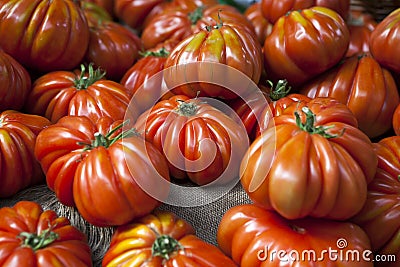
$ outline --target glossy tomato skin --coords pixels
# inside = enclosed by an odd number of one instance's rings
[[[24,266],[28,267],[61,266],[67,267],[71,266],[82,267],[92,266],[91,251],[87,241],[87,237],[75,227],[71,225],[69,220],[64,217],[59,217],[55,211],[51,210],[43,210],[41,206],[37,203],[28,201],[19,201],[12,207],[4,207],[0,209],[0,234],[1,238],[0,245],[1,249],[0,264],[3,266]],[[39,235],[49,231],[58,238],[46,246],[40,247],[35,251],[32,246],[23,244],[27,239],[23,234]],[[31,239],[29,244],[33,243]]]
[[[114,11],[114,0],[84,0],[83,2],[93,3],[99,6],[104,9],[104,10],[108,12],[109,15],[112,19],[115,16]]]
[[[237,80],[239,75],[235,73],[235,77],[230,77],[233,72],[210,73],[210,67],[211,63],[224,64],[237,70],[245,75],[256,84],[259,82],[263,68],[263,63],[261,47],[254,34],[249,32],[245,27],[232,23],[227,25],[223,24],[209,30],[204,29],[190,36],[183,40],[173,49],[168,57],[164,67],[165,71],[167,85],[172,88],[171,92],[175,94],[182,94],[193,98],[197,96],[207,96],[228,99],[237,98],[239,94],[244,92],[247,88],[237,88],[243,92],[234,92],[230,89],[216,84],[211,84],[209,75],[213,79],[214,75],[218,76],[216,79],[223,77],[225,81],[233,81]],[[206,61],[206,64],[191,64],[191,66],[196,65],[198,68],[188,67],[190,68],[180,70],[180,66],[184,66],[190,63],[202,63]],[[196,82],[188,84],[186,77],[194,77]],[[207,82],[197,82],[198,80]]]
[[[128,69],[135,63],[139,56],[139,52],[142,50],[142,42],[138,35],[126,27],[118,23],[111,21],[92,21],[90,24],[90,40],[87,52],[86,51],[85,59],[87,63],[92,63],[97,67],[99,67],[106,72],[106,78],[115,81],[119,81]]]
[[[309,8],[313,6],[320,6],[329,8],[333,10],[346,19],[350,8],[350,0],[261,0],[261,10],[264,17],[272,24],[276,23],[278,19],[286,14],[291,11]]]
[[[374,253],[381,255],[395,255],[397,259],[400,257],[400,243],[397,238],[399,234],[400,225],[399,221],[400,215],[399,199],[400,185],[399,177],[400,173],[400,136],[389,136],[374,144],[374,148],[378,156],[378,166],[376,174],[373,180],[368,186],[368,195],[367,200],[363,208],[352,220],[363,228],[369,236]],[[376,266],[396,266],[398,263],[389,261]]]
[[[197,185],[202,185],[207,184],[221,177],[220,182],[229,182],[232,178],[237,177],[238,166],[248,144],[248,139],[245,130],[235,121],[219,109],[213,107],[211,104],[203,103],[201,99],[191,99],[183,95],[175,95],[168,99],[160,101],[152,108],[140,115],[134,127],[144,135],[145,139],[157,147],[166,157],[169,161],[170,165],[170,173],[172,177],[179,179],[189,179]],[[185,107],[190,107],[196,110],[192,113],[185,113]]]
[[[261,2],[255,2],[246,8],[244,14],[246,17],[252,24],[254,28],[257,38],[261,45],[263,45],[266,38],[271,32],[272,30],[273,24],[271,23],[263,16],[261,8]]]
[[[394,71],[397,73],[400,73],[400,37],[398,33],[400,29],[400,7],[388,15],[379,23],[371,34],[370,39],[370,51],[374,58],[384,67]]]
[[[76,84],[76,80],[82,80],[81,73],[77,71],[55,71],[44,74],[34,81],[33,86],[25,106],[27,112],[44,116],[54,123],[64,116],[68,115],[75,116],[87,116],[95,122],[102,116],[109,116],[116,120],[123,119],[130,101],[130,97],[125,87],[115,81],[104,79],[94,80],[95,82],[81,87]]]
[[[155,7],[163,2],[163,0],[114,0],[114,12],[116,17],[130,27],[134,29],[141,30],[143,25],[143,23],[146,17],[151,11]]]
[[[399,104],[396,109],[393,115],[392,123],[393,129],[396,135],[399,136],[400,136],[400,104]]]
[[[45,173],[48,186],[53,190],[61,203],[70,206],[75,206],[84,219],[95,226],[108,226],[121,225],[130,221],[135,218],[146,215],[159,205],[159,201],[148,194],[139,186],[138,182],[146,181],[166,194],[169,192],[168,188],[160,187],[159,177],[169,180],[167,162],[160,152],[150,144],[137,135],[114,141],[108,145],[94,145],[96,132],[106,136],[117,122],[105,116],[95,124],[85,116],[66,116],[39,134],[35,148],[35,154]]]
[[[349,45],[349,32],[345,22],[339,14],[332,10],[324,7],[316,6],[307,9],[291,11],[286,15],[280,18],[274,25],[272,31],[265,40],[263,48],[266,76],[275,83],[280,79],[287,79],[292,86],[297,86],[307,81],[332,67],[336,64],[344,57]]]
[[[5,37],[0,39],[0,47],[27,68],[34,71],[45,72],[59,70],[67,70],[75,68],[82,60],[86,51],[89,41],[89,30],[87,22],[83,12],[75,1],[59,0],[50,1],[46,0],[34,0],[30,1],[18,0],[0,2],[0,34]]]
[[[300,128],[292,109],[288,109],[271,120],[272,125],[253,141],[243,159],[240,170],[240,174],[242,185],[254,203],[269,210],[275,210],[284,217],[290,219],[295,219],[307,216],[344,220],[349,218],[359,212],[366,199],[367,185],[375,175],[377,163],[377,157],[373,150],[371,141],[362,131],[357,128],[357,121],[352,113],[346,106],[331,98],[316,98],[307,103],[302,103],[298,111],[299,119],[304,120],[304,105],[314,114],[314,128],[326,127],[327,136],[307,129],[313,123],[307,124],[306,120]]]
[[[33,185],[39,184],[45,181],[42,171],[34,155],[34,148],[37,136],[40,131],[51,124],[49,120],[41,116],[27,114],[11,110],[7,110],[0,113],[0,133],[1,143],[0,141],[1,160],[0,165],[2,170],[2,174],[0,180],[1,185],[0,190],[0,198],[10,197],[21,190]]]
[[[390,72],[386,69],[382,68],[378,62],[368,53],[364,53],[355,55],[342,61],[338,66],[330,70],[304,85],[300,90],[300,92],[312,98],[319,97],[332,97],[347,105],[357,118],[360,129],[364,132],[371,138],[379,136],[385,133],[393,127],[391,121],[395,109],[399,103],[399,95],[395,80]]]
[[[239,265],[243,267],[275,266],[286,267],[302,266],[306,267],[319,266],[340,267],[349,266],[373,266],[372,261],[363,260],[362,255],[364,251],[370,250],[369,238],[362,229],[356,225],[348,222],[341,222],[311,218],[288,220],[271,211],[268,211],[253,204],[244,204],[230,208],[224,215],[218,227],[217,240],[219,247]],[[339,257],[340,251],[345,255],[347,251],[358,251],[361,260],[349,260],[344,257]],[[328,256],[327,249],[337,250],[334,255]],[[339,240],[347,242],[345,248],[340,245]],[[307,251],[312,253],[306,256]],[[291,261],[289,257],[297,260]],[[372,254],[369,259],[372,260]]]
[[[133,262],[138,267],[152,266],[157,267],[180,266],[215,267],[221,266],[232,267],[237,265],[216,247],[202,240],[195,235],[195,231],[189,223],[170,212],[157,210],[152,213],[129,224],[117,228],[112,237],[109,249],[105,254],[103,259],[102,266],[107,267],[119,266],[124,267],[132,266]],[[170,238],[179,243],[165,258],[159,255],[154,255],[152,251],[157,240],[162,236]],[[141,245],[135,245],[137,241]],[[154,252],[158,252],[157,248]]]
[[[169,54],[169,51],[163,47],[159,49],[149,50],[135,63],[127,70],[120,81],[120,82],[128,91],[132,98],[137,99],[137,106],[139,113],[143,112],[154,105],[158,101],[161,96],[161,86],[153,86],[151,82],[152,77],[160,73],[164,68],[165,61]],[[158,83],[158,75],[152,79]]]
[[[9,109],[17,110],[21,110],[24,105],[27,98],[31,89],[31,79],[30,75],[24,66],[23,66],[11,56],[4,51],[0,51],[0,107],[1,111]]]

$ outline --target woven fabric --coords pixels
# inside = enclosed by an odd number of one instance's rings
[[[82,218],[76,209],[62,205],[57,199],[54,193],[45,185],[37,185],[20,192],[10,199],[4,199],[0,200],[0,207],[11,206],[15,205],[19,201],[24,200],[37,202],[42,206],[44,210],[50,209],[55,211],[58,215],[68,218],[72,224],[87,235],[89,245],[92,249],[93,257],[93,262],[95,267],[100,267],[102,259],[108,248],[114,228],[110,227],[97,227],[89,224]],[[170,211],[174,213],[178,216],[188,221],[196,230],[197,236],[212,244],[217,245],[216,238],[217,229],[220,221],[224,213],[230,208],[239,204],[250,203],[249,199],[239,182],[230,192],[222,196],[216,201],[206,205],[202,206],[187,208],[163,204],[158,209]]]

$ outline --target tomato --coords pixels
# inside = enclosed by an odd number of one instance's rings
[[[350,57],[357,54],[369,52],[369,44],[371,32],[375,29],[377,23],[373,17],[373,16],[367,13],[357,10],[352,10],[349,17],[346,21],[349,30],[350,36],[350,40],[349,47],[346,54],[346,57]]]
[[[119,134],[113,133],[123,125],[106,116],[94,123],[88,117],[79,116],[66,116],[44,130],[38,135],[35,150],[35,155],[46,175],[47,184],[55,193],[61,203],[70,206],[75,206],[84,219],[96,226],[109,226],[125,224],[135,218],[146,215],[159,205],[159,200],[146,193],[138,183],[143,184],[143,180],[149,186],[161,190],[163,195],[168,194],[168,188],[160,185],[158,178],[169,179],[167,161],[157,149],[138,135],[132,129],[123,131]],[[116,122],[121,126],[116,128]]]
[[[94,70],[92,65],[89,65],[87,73],[85,66],[81,65],[82,69],[80,73],[69,71],[55,71],[44,74],[34,81],[33,86],[25,106],[27,112],[44,116],[54,123],[64,116],[68,115],[87,116],[91,118],[94,122],[104,116],[109,116],[116,120],[123,119],[130,101],[130,96],[125,87],[118,83],[107,79],[103,79],[104,74],[100,69]],[[132,113],[136,112],[132,109]]]
[[[193,228],[188,222],[178,217],[173,213],[166,211],[157,211],[126,225],[118,227],[114,233],[111,240],[109,249],[105,253],[102,264],[103,267],[124,266],[152,266],[156,267],[179,266],[215,267],[222,266],[230,267],[238,266],[215,246],[204,241],[197,237]]]
[[[223,216],[217,230],[217,240],[219,247],[239,265],[243,267],[276,266],[282,267],[307,266],[311,267],[316,266],[342,267],[347,266],[373,266],[368,236],[361,228],[351,222],[342,222],[312,218],[308,218],[293,220],[288,220],[271,211],[265,210],[253,204],[245,204],[231,207]]]
[[[70,224],[70,221],[65,217],[59,217],[55,211],[51,210],[43,210],[41,206],[37,203],[28,201],[19,201],[12,207],[4,207],[0,209],[0,266],[16,266],[37,267],[54,266],[67,267],[71,266],[82,267],[92,266],[91,251],[87,241],[85,234]]]
[[[256,84],[259,82],[263,68],[262,55],[261,47],[254,34],[249,32],[247,28],[234,23],[226,24],[222,21],[218,26],[212,27],[208,27],[190,36],[183,40],[172,50],[165,63],[164,67],[166,84],[171,88],[171,92],[175,94],[182,94],[193,98],[197,96],[204,96],[217,97],[225,99],[237,98],[239,94],[245,92],[247,88],[226,88],[226,86],[221,86],[219,82],[230,83],[237,84],[241,82],[246,82],[246,78],[252,81]],[[196,82],[188,81],[191,77]],[[232,68],[240,73],[235,72],[229,69]],[[227,68],[220,68],[225,65]]]
[[[172,5],[151,19],[143,30],[141,37],[146,50],[154,47],[167,41],[178,43],[187,37],[203,29],[207,26],[214,25],[221,20],[226,24],[233,22],[237,23],[254,33],[254,28],[244,15],[240,13],[237,9],[232,6],[221,4],[220,5],[212,4],[208,6],[204,6],[188,8],[184,8],[180,6]]]
[[[345,19],[347,18],[348,13],[350,9],[350,0],[261,0],[261,10],[263,15],[270,23],[275,24],[279,18],[285,15],[291,11],[305,9],[315,6],[320,6],[328,8],[333,10]]]
[[[8,109],[21,110],[24,105],[27,98],[31,89],[31,79],[30,75],[26,69],[21,64],[8,54],[4,51],[0,51],[0,106],[0,110],[3,111]]]
[[[176,6],[178,6],[185,9],[189,9],[193,10],[197,8],[198,7],[206,6],[210,6],[218,4],[220,2],[217,0],[172,0],[171,3]]]
[[[257,38],[261,45],[263,45],[266,37],[270,34],[272,30],[273,24],[271,23],[263,16],[261,8],[261,2],[255,2],[247,7],[244,13],[246,17],[252,24],[254,28]]]
[[[399,104],[394,112],[392,120],[392,123],[393,129],[396,135],[400,136],[400,104]]]
[[[398,33],[400,29],[400,8],[397,8],[388,15],[379,23],[371,34],[370,39],[370,51],[374,58],[385,68],[395,71],[396,73],[400,73],[400,37]]]
[[[280,18],[274,25],[272,31],[265,40],[264,45],[264,64],[267,77],[274,82],[280,79],[287,79],[292,86],[297,86],[305,82],[327,70],[335,65],[344,57],[349,45],[349,32],[345,22],[341,16],[333,10],[324,7],[316,6],[307,9],[291,11],[286,15]]]
[[[344,220],[356,214],[362,207],[366,199],[367,185],[374,177],[377,165],[377,157],[373,150],[371,141],[362,131],[357,128],[357,121],[352,113],[346,106],[331,98],[317,98],[306,103],[292,104],[300,108],[293,112],[292,108],[285,109],[281,115],[273,117],[270,127],[254,140],[247,151],[242,161],[240,169],[240,177],[243,187],[253,202],[262,207],[271,210],[275,210],[284,217],[290,219],[295,219],[307,216]]]
[[[139,30],[141,30],[145,19],[152,9],[163,2],[163,0],[114,0],[114,12],[116,17],[130,27]]]
[[[40,167],[34,156],[34,149],[36,138],[40,131],[51,124],[50,121],[43,117],[35,115],[27,114],[11,110],[7,110],[0,113],[0,163],[1,169],[0,186],[0,198],[5,198],[10,197],[21,190],[33,185],[44,182],[44,177]]]
[[[229,182],[233,178],[237,177],[238,166],[248,144],[247,134],[241,126],[222,111],[214,107],[201,99],[191,99],[183,95],[175,95],[168,99],[159,102],[140,116],[135,124],[135,128],[144,135],[145,139],[153,144],[165,155],[169,162],[171,176],[177,179],[189,179],[197,185],[207,184],[217,179],[223,183]]]
[[[352,220],[363,228],[368,235],[371,241],[371,245],[374,253],[381,255],[395,255],[397,259],[400,257],[400,243],[398,239],[400,232],[400,205],[399,201],[400,183],[399,179],[400,175],[400,136],[389,136],[374,144],[374,148],[378,156],[378,168],[375,177],[368,186],[368,196],[365,204],[363,208]],[[382,263],[386,266],[398,266],[397,262],[388,262]]]
[[[143,112],[154,105],[158,101],[161,96],[161,86],[154,86],[151,82],[151,77],[152,77],[163,70],[166,59],[169,54],[168,50],[163,47],[159,49],[149,50],[142,54],[142,57],[127,70],[120,82],[128,90],[130,95],[134,96],[134,98],[141,101],[136,101],[139,113]],[[157,82],[157,78],[152,78]]]
[[[0,3],[0,35],[4,37],[0,39],[0,47],[28,69],[36,71],[45,72],[57,70],[66,70],[75,68],[82,60],[89,42],[89,30],[85,16],[83,12],[75,1],[65,0],[34,0],[30,1],[20,0],[14,0],[10,1],[2,0]]]
[[[399,103],[399,95],[397,87],[392,74],[386,69],[382,68],[378,62],[368,53],[363,53],[344,60],[337,66],[304,85],[300,90],[300,92],[312,98],[317,97],[332,97],[347,105],[354,114],[358,120],[359,128],[371,138],[379,136],[385,133],[392,128],[392,118],[395,109]]]
[[[91,21],[92,22],[107,21],[111,21],[114,19],[113,18],[107,10],[103,7],[94,2],[84,1],[81,2],[81,7],[90,26]]]
[[[142,49],[142,42],[138,35],[126,27],[118,23],[111,21],[92,21],[90,24],[90,42],[85,57],[86,62],[91,63],[105,71],[107,79],[115,81],[119,81],[128,69],[136,62],[139,57],[139,53]]]

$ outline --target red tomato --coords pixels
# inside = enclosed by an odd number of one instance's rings
[[[218,227],[217,238],[219,247],[241,267],[259,267],[263,266],[280,267],[293,267],[297,266],[308,267],[334,267],[373,266],[372,259],[372,253],[365,254],[370,251],[370,246],[368,237],[362,229],[356,225],[349,222],[341,222],[311,218],[288,220],[271,211],[265,210],[253,204],[245,204],[232,207],[225,213]],[[358,256],[360,260],[352,260],[352,256]],[[370,258],[364,259],[365,255]]]
[[[272,24],[276,23],[278,19],[286,14],[291,11],[304,9],[309,8],[315,6],[320,6],[329,8],[333,10],[346,19],[350,8],[350,0],[261,0],[261,10],[264,17]]]
[[[83,0],[83,2],[91,3],[93,3],[99,6],[105,10],[106,11],[107,11],[110,17],[114,17],[114,1],[116,0]],[[81,3],[83,4],[85,3]]]
[[[69,220],[64,217],[59,217],[55,211],[51,210],[43,211],[42,207],[37,203],[28,201],[19,201],[12,207],[4,207],[0,209],[0,266],[15,266],[38,267],[53,266],[68,267],[72,266],[81,267],[85,267],[92,266],[91,251],[85,235],[75,227],[71,225]]]
[[[0,110],[3,111],[8,109],[21,110],[24,105],[27,98],[31,89],[31,78],[29,74],[25,68],[18,62],[12,57],[3,51],[0,51]]]
[[[169,54],[169,52],[164,47],[158,50],[149,50],[143,54],[141,58],[126,71],[120,82],[129,92],[130,95],[140,101],[136,101],[139,113],[143,112],[154,105],[158,101],[161,96],[161,86],[153,86],[151,78],[163,70],[166,59]],[[153,77],[155,82],[162,81],[157,77]]]
[[[193,228],[189,223],[170,212],[164,211],[157,211],[126,225],[117,228],[112,237],[109,249],[104,256],[102,264],[103,267],[108,267],[121,266],[119,267],[138,266],[167,267],[171,266],[216,267],[222,266],[229,267],[233,267],[237,266],[234,262],[225,255],[216,247],[200,239],[196,236]]]
[[[281,17],[274,25],[272,31],[265,40],[264,45],[264,57],[265,69],[267,77],[275,83],[280,79],[287,79],[292,86],[297,86],[305,82],[327,70],[335,65],[344,57],[349,45],[349,32],[344,20],[339,14],[332,10],[324,7],[317,6],[306,9],[291,11],[286,15]]]
[[[116,120],[125,118],[124,117],[130,101],[130,96],[126,88],[120,84],[111,80],[103,79],[104,73],[100,69],[94,70],[92,65],[89,65],[88,74],[83,64],[81,73],[66,71],[58,71],[47,73],[35,80],[33,87],[28,98],[25,108],[30,113],[44,116],[54,123],[64,116],[68,115],[87,116],[95,122],[100,118],[104,116],[109,116]],[[136,113],[133,109],[131,113]]]
[[[84,12],[85,16],[88,21],[89,25],[90,28],[90,22],[108,21],[112,21],[113,19],[109,12],[101,6],[94,2],[85,1],[81,1],[81,8]]]
[[[202,185],[210,183],[220,177],[224,177],[220,181],[225,182],[237,176],[238,168],[241,158],[247,148],[248,140],[245,130],[235,121],[228,117],[225,113],[200,99],[191,99],[182,95],[176,95],[167,100],[160,101],[152,108],[140,115],[135,125],[136,129],[144,135],[146,140],[152,143],[163,153],[169,161],[171,176],[178,179],[188,178],[197,185]]]
[[[171,52],[164,66],[166,84],[172,89],[172,93],[186,95],[192,98],[199,96],[204,96],[217,97],[225,99],[237,98],[239,94],[245,92],[247,88],[226,88],[226,86],[220,86],[221,82],[225,84],[230,83],[234,85],[248,82],[246,78],[250,79],[256,84],[259,82],[263,68],[262,55],[261,47],[254,34],[249,32],[246,27],[231,23],[225,25],[223,22],[215,27],[211,27],[202,30],[188,37],[179,43]],[[242,72],[238,73],[228,69],[230,68]],[[188,64],[190,63],[200,63],[198,64]],[[211,63],[216,63],[213,67]],[[227,68],[222,68],[224,64]]]
[[[400,73],[400,36],[398,33],[400,29],[400,8],[397,8],[388,15],[379,23],[371,34],[370,39],[370,51],[374,58],[385,68],[395,71],[396,73]]]
[[[67,70],[75,68],[82,60],[88,46],[89,40],[89,30],[85,16],[83,12],[75,1],[65,0],[33,0],[29,1],[21,0],[16,0],[6,1],[0,1],[0,36],[4,36],[0,40],[0,47],[29,69],[36,71],[45,72],[59,70]]]
[[[163,2],[163,0],[114,0],[114,9],[115,15],[118,19],[122,21],[132,28],[136,29],[141,30],[144,21],[147,16],[151,11],[155,7]]]
[[[4,198],[12,196],[19,191],[33,185],[44,182],[44,177],[40,167],[34,156],[34,148],[37,136],[41,130],[50,125],[50,121],[43,117],[34,115],[21,113],[16,111],[6,110],[0,114],[0,163],[1,169],[0,186],[0,198]]]
[[[293,108],[284,109],[282,114],[273,118],[271,126],[255,139],[246,153],[241,163],[240,174],[242,184],[251,199],[257,204],[269,210],[275,210],[284,217],[290,219],[301,218],[307,216],[344,220],[356,214],[362,207],[366,199],[367,185],[372,179],[375,174],[377,163],[377,157],[373,150],[371,141],[364,133],[357,128],[357,122],[354,116],[346,106],[331,98],[316,98],[307,103],[300,103],[299,109],[293,113]]]
[[[56,194],[61,203],[70,206],[75,206],[84,219],[95,226],[104,226],[121,225],[129,222],[133,219],[147,214],[159,205],[159,200],[146,193],[138,183],[145,181],[147,185],[160,190],[163,195],[168,194],[168,188],[161,187],[158,178],[169,179],[167,162],[160,152],[153,146],[131,130],[125,130],[120,134],[114,133],[116,122],[108,117],[104,117],[95,124],[85,116],[66,116],[44,130],[38,135],[35,150],[35,155],[46,175],[47,184]]]
[[[261,45],[263,45],[266,38],[271,32],[272,30],[273,24],[271,23],[263,16],[261,8],[261,2],[255,2],[247,7],[244,13],[246,17],[252,24],[254,28],[257,38]]]
[[[399,104],[396,109],[393,115],[392,124],[394,131],[396,135],[400,136],[400,104]]]
[[[148,22],[141,35],[145,49],[150,49],[167,41],[171,42],[178,43],[187,37],[197,32],[206,28],[206,26],[215,26],[219,21],[223,21],[225,24],[234,23],[239,24],[255,34],[253,25],[248,21],[246,17],[235,8],[233,6],[221,4],[212,4],[205,6],[184,8],[180,6],[172,5],[155,16]]]
[[[375,177],[368,186],[368,193],[367,200],[363,208],[352,220],[363,228],[370,238],[373,252],[379,255],[395,255],[397,260],[400,256],[400,243],[398,239],[400,232],[400,180],[400,136],[389,136],[374,144],[374,148],[378,156],[378,168]],[[385,266],[394,267],[398,265],[398,261],[392,262],[388,262],[381,263]]]
[[[320,97],[332,97],[344,104],[346,104],[356,117],[358,121],[359,128],[371,138],[379,136],[385,133],[392,128],[392,119],[395,109],[399,103],[399,95],[397,87],[392,75],[387,69],[382,68],[378,62],[369,54],[360,54],[343,60],[340,64],[328,71],[305,84],[299,91],[311,98]]]
[[[111,21],[94,21],[90,23],[90,40],[87,52],[86,51],[85,59],[87,63],[92,63],[97,67],[99,67],[106,72],[106,77],[111,80],[115,81],[119,81],[128,69],[135,63],[139,56],[139,53],[142,49],[142,42],[138,35],[126,27],[118,23]]]

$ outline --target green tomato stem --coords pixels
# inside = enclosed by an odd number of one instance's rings
[[[182,249],[183,249],[182,245],[175,239],[167,235],[161,235],[157,237],[152,246],[152,254],[154,257],[158,256],[163,258],[164,259],[168,260],[170,258],[171,254]]]
[[[101,70],[100,68],[99,68],[95,70],[93,69],[93,65],[91,62],[88,67],[88,74],[87,78],[85,75],[86,73],[86,69],[84,65],[85,64],[81,64],[81,72],[79,77],[74,80],[74,85],[78,90],[82,90],[86,89],[97,81],[102,79],[105,76],[106,72]]]
[[[35,251],[36,251],[45,247],[49,245],[59,238],[58,233],[52,232],[52,228],[50,228],[43,231],[39,234],[34,233],[22,232],[17,236],[23,240],[22,245],[22,246],[26,246],[31,248]]]

